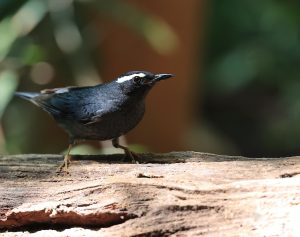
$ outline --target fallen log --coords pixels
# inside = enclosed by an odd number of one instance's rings
[[[56,174],[56,169],[63,159],[62,155],[26,155],[0,156],[0,232],[6,236],[48,235],[55,236],[100,236],[166,236],[170,235],[209,236],[299,236],[300,228],[300,157],[276,158],[248,158],[237,156],[226,156],[195,152],[174,152],[163,154],[142,154],[143,163],[137,164],[121,162],[124,155],[74,156],[69,175]]]

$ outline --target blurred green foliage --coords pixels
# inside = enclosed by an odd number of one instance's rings
[[[202,115],[209,124],[236,147],[236,152],[248,156],[278,156],[299,154],[300,150],[300,65],[300,2],[292,0],[287,1],[271,0],[254,1],[250,0],[228,0],[224,1],[212,0],[209,3],[210,12],[208,16],[208,31],[205,61],[204,104]]]
[[[177,38],[173,31],[163,20],[145,12],[126,1],[118,0],[1,0],[0,4],[0,123],[0,153],[9,153],[32,152],[32,146],[36,152],[53,152],[56,145],[51,142],[51,133],[52,127],[46,127],[42,125],[48,117],[37,116],[37,110],[32,105],[26,106],[17,100],[12,106],[7,106],[18,86],[25,90],[33,91],[48,87],[75,85],[90,85],[100,83],[99,69],[102,61],[99,44],[99,32],[104,31],[95,24],[99,16],[108,18],[126,26],[145,39],[153,49],[162,54],[167,53],[176,46]],[[42,139],[35,139],[43,134],[48,134]],[[61,147],[65,146],[67,137],[63,137],[64,141]],[[157,31],[160,37],[152,37]],[[61,138],[57,138],[57,144]]]

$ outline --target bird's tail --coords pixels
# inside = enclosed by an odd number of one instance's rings
[[[15,92],[15,96],[17,96],[24,99],[28,100],[32,100],[32,99],[40,94],[41,93],[31,92]]]

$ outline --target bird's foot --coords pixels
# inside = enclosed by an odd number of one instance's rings
[[[131,151],[128,149],[126,149],[125,151],[124,149],[126,156],[124,160],[127,158],[130,158],[132,163],[139,164],[140,156],[136,153],[132,151]]]
[[[120,145],[119,143],[119,139],[118,138],[114,138],[112,141],[112,143],[115,148],[119,148],[123,149],[126,155],[126,156],[123,160],[124,162],[126,158],[130,158],[132,162],[133,163],[134,163],[138,164],[140,159],[139,155],[134,152],[130,151],[128,147]]]
[[[71,157],[70,155],[66,155],[64,156],[64,160],[63,162],[59,167],[56,172],[58,173],[65,172],[63,173],[69,174],[69,173],[68,169],[71,162]]]

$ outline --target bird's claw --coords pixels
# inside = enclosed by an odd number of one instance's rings
[[[140,158],[138,154],[132,151],[131,152],[128,148],[128,150],[125,150],[126,157],[125,158],[127,157],[130,158],[132,163],[139,164],[139,162]]]
[[[69,166],[70,162],[71,164],[70,157],[71,159],[70,155],[65,155],[64,158],[63,162],[58,168],[56,171],[56,173],[60,173],[63,172],[67,174],[69,174],[68,170]]]

